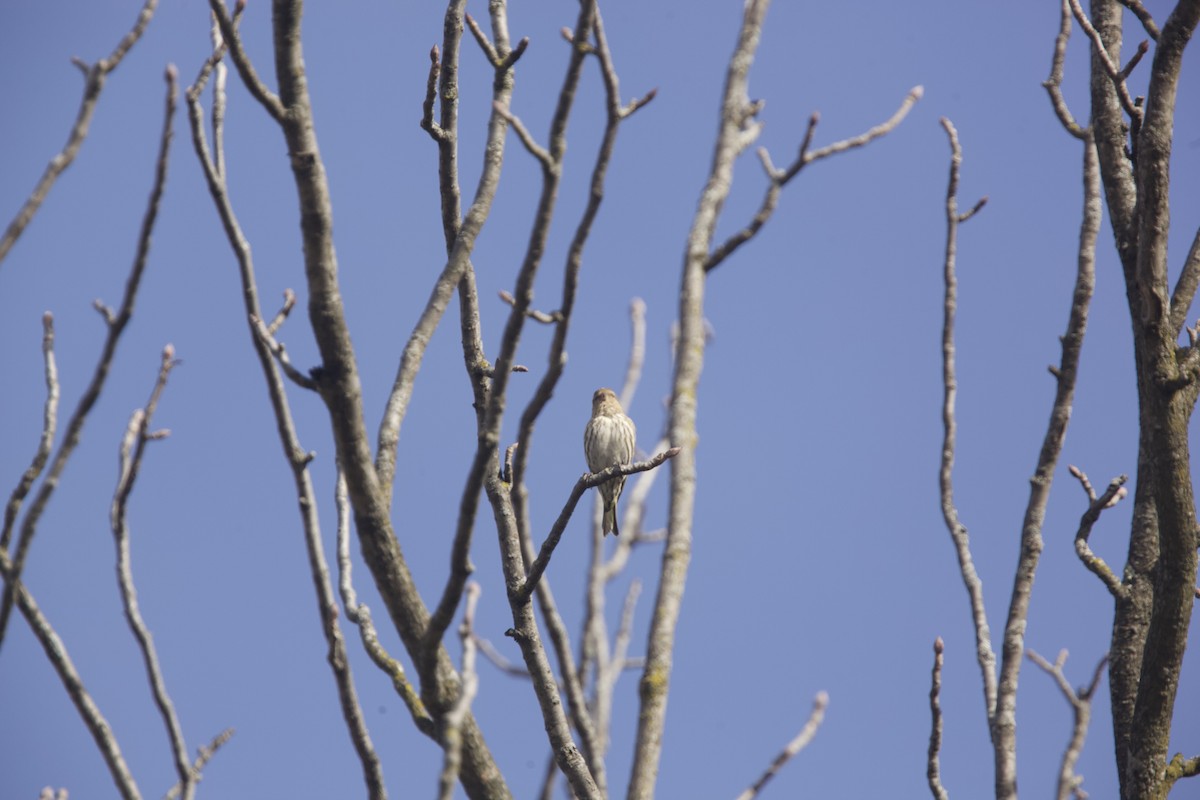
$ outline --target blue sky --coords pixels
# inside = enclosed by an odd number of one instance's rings
[[[709,278],[706,312],[715,332],[701,381],[695,546],[676,652],[659,797],[735,797],[803,724],[817,690],[831,695],[819,736],[765,791],[763,797],[924,797],[931,642],[945,637],[943,782],[955,797],[989,794],[993,771],[967,602],[939,509],[941,264],[949,149],[937,118],[954,120],[965,150],[960,201],[992,198],[960,235],[958,508],[971,536],[994,631],[1003,626],[1026,494],[1054,394],[1050,375],[1069,306],[1081,205],[1080,146],[1061,130],[1044,93],[1059,4],[779,2],[771,9],[750,86],[766,103],[761,143],[786,164],[815,109],[821,146],[887,119],[915,84],[926,94],[899,129],[868,148],[811,166],[791,185],[766,230]],[[245,327],[234,262],[205,189],[181,110],[163,207],[140,298],[107,386],[35,539],[25,576],[112,726],[145,795],[161,795],[175,781],[166,741],[120,608],[108,520],[118,445],[130,412],[144,403],[167,341],[184,362],[173,374],[154,423],[173,432],[151,447],[130,506],[135,579],[191,749],[231,725],[238,733],[209,766],[199,791],[210,797],[344,797],[362,785],[327,666],[291,482]],[[648,448],[661,427],[684,238],[709,165],[724,67],[740,20],[740,2],[602,4],[625,100],[657,87],[657,99],[625,123],[585,262],[564,378],[538,426],[529,476],[535,529],[546,532],[584,466],[580,440],[595,387],[620,384],[627,354],[630,298],[647,302],[646,374],[630,411]],[[310,3],[303,31],[318,135],[331,183],[342,284],[372,427],[377,423],[405,339],[444,260],[433,144],[418,126],[430,45],[441,41],[441,3]],[[90,376],[104,329],[90,302],[119,303],[153,172],[167,62],[189,83],[209,49],[207,2],[165,0],[145,36],[109,80],[85,146],[0,270],[0,486],[12,486],[34,452],[42,414],[41,313],[54,311],[65,420]],[[1113,603],[1071,548],[1085,497],[1065,469],[1077,463],[1098,487],[1136,467],[1136,398],[1124,292],[1106,223],[1072,423],[1050,501],[1026,644],[1050,658],[1066,647],[1071,683],[1085,683],[1107,646]],[[105,56],[132,22],[139,2],[10,4],[0,27],[0,218],[9,219],[67,135],[82,82],[68,58]],[[441,589],[459,496],[475,440],[453,306],[430,346],[402,435],[394,516],[401,544],[427,601]],[[14,619],[0,655],[0,797],[33,798],[43,785],[66,786],[76,798],[115,796],[101,759],[23,620]],[[285,288],[304,289],[294,190],[279,132],[231,74],[227,142],[232,199],[253,246],[264,307],[273,308]],[[494,356],[507,310],[495,293],[511,287],[527,238],[540,176],[536,164],[511,137],[499,194],[475,253],[488,355]],[[549,751],[531,687],[483,664],[475,711],[515,794],[532,795]],[[432,795],[440,756],[351,638],[356,682],[393,797]],[[510,9],[511,34],[532,40],[518,67],[513,109],[542,142],[568,52],[557,31],[575,20],[575,4],[537,0]],[[595,63],[589,63],[570,130],[565,181],[534,304],[552,310],[600,129],[603,101]],[[1048,795],[1070,727],[1070,710],[1047,675],[1026,664],[1018,702],[1020,784],[1027,794]],[[1200,216],[1200,126],[1197,60],[1186,61],[1176,126],[1171,267],[1177,271]],[[492,74],[469,38],[463,47],[460,159],[466,188],[477,178]],[[332,443],[319,399],[293,389],[290,400],[317,485],[327,554],[333,549]],[[483,590],[477,629],[515,660],[494,535],[483,513],[472,555]],[[547,575],[574,630],[581,614],[587,525],[577,513]],[[1116,795],[1105,683],[1079,770],[1094,798]],[[625,786],[636,719],[636,672],[619,683],[608,769],[613,787]],[[550,329],[528,326],[518,358],[532,373],[512,380],[506,442],[544,367]],[[717,235],[733,231],[754,212],[764,185],[756,158],[745,156]],[[1127,541],[1129,504],[1106,513],[1093,535],[1094,549],[1119,570]],[[242,28],[250,54],[270,79],[269,3],[251,0]],[[1085,37],[1073,34],[1064,92],[1077,118],[1086,118]],[[641,547],[608,602],[614,620],[629,579],[654,580],[659,549]],[[301,312],[280,333],[297,365],[315,365],[317,353]],[[1200,751],[1200,721],[1177,713],[1172,750]],[[1176,709],[1200,704],[1200,671],[1189,653]],[[652,590],[640,605],[631,652],[643,653]],[[665,522],[665,480],[650,499],[648,527]],[[360,563],[357,588],[382,620],[381,605]],[[1127,52],[1142,37],[1127,19]],[[1168,5],[1147,2],[1161,23]]]

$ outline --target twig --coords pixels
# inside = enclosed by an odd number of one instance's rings
[[[516,602],[523,603],[527,601],[542,576],[576,506],[585,491],[618,476],[628,475],[653,469],[679,454],[683,448],[673,447],[646,460],[628,464],[615,465],[599,472],[584,474],[579,478],[541,548],[537,560],[533,563],[525,580],[515,591],[509,590]]]
[[[811,742],[823,720],[828,701],[828,695],[823,690],[814,697],[812,713],[798,735],[786,745],[763,774],[749,787],[738,796],[737,800],[752,800],[780,770],[789,761]]]
[[[493,105],[494,110],[509,123],[525,148],[542,166],[544,170],[550,171],[557,170],[558,166],[550,152],[536,142],[532,135],[519,118],[512,113],[508,106],[497,101]]]
[[[24,518],[13,559],[12,579],[19,579],[40,519],[57,486],[62,473],[80,440],[83,426],[105,384],[121,335],[132,316],[135,300],[148,260],[151,237],[165,187],[171,140],[173,135],[173,119],[177,98],[177,72],[172,64],[165,71],[167,86],[164,120],[156,164],[154,183],[138,237],[134,262],[127,280],[121,306],[117,312],[110,314],[106,322],[107,334],[92,377],[68,422],[65,435],[37,494]],[[12,582],[10,582],[0,603],[0,645],[3,641],[12,607]],[[123,50],[119,49],[121,55],[137,40],[135,36]]]
[[[1127,495],[1127,489],[1123,486],[1127,481],[1127,476],[1123,475],[1113,479],[1102,496],[1097,497],[1086,475],[1083,471],[1072,465],[1068,470],[1079,481],[1090,501],[1089,507],[1085,510],[1075,537],[1075,549],[1082,563],[1101,580],[1115,598],[1122,598],[1126,591],[1119,577],[1115,575],[1105,562],[1092,551],[1088,541],[1093,527],[1104,510],[1112,507]]]
[[[1142,110],[1130,95],[1121,69],[1110,58],[1102,38],[1091,22],[1078,0],[1068,0],[1073,14],[1083,30],[1092,42],[1094,52],[1099,58],[1113,82],[1123,109],[1130,118],[1130,140],[1136,143],[1143,116]]]
[[[1088,685],[1078,690],[1071,686],[1063,671],[1067,655],[1067,650],[1061,650],[1055,663],[1051,664],[1035,651],[1029,650],[1027,655],[1030,660],[1054,679],[1064,697],[1072,707],[1073,715],[1072,735],[1062,758],[1057,786],[1056,800],[1069,800],[1073,797],[1087,796],[1082,792],[1083,777],[1075,774],[1075,767],[1081,754],[1090,722],[1091,702],[1098,686],[1108,659],[1107,654],[1100,660]]]
[[[895,113],[886,121],[857,136],[845,139],[814,151],[810,150],[815,128],[819,121],[819,115],[815,113],[811,116],[796,159],[784,170],[775,169],[765,148],[760,148],[759,155],[768,178],[768,187],[758,210],[750,222],[715,249],[705,262],[704,269],[710,271],[719,265],[742,245],[754,237],[774,213],[782,189],[808,164],[850,150],[862,147],[894,130],[904,119],[915,104],[923,95],[923,87],[917,86],[908,93]]]
[[[372,621],[370,609],[366,604],[358,601],[352,580],[352,564],[350,556],[350,506],[344,476],[339,472],[335,492],[335,506],[337,510],[337,560],[339,572],[339,590],[347,618],[359,628],[363,646],[373,663],[391,678],[394,688],[408,709],[418,730],[432,738],[436,738],[435,724],[416,690],[408,680],[402,664],[388,653],[381,643]]]
[[[478,676],[475,665],[476,657],[476,642],[473,635],[474,618],[480,592],[479,583],[472,582],[466,587],[464,612],[459,631],[463,651],[461,671],[462,687],[459,697],[442,718],[441,739],[444,750],[444,760],[439,782],[439,799],[452,800],[461,764],[462,744],[461,725],[478,690]]]
[[[1072,25],[1072,14],[1069,0],[1061,0],[1060,28],[1055,40],[1050,76],[1041,84],[1048,92],[1052,106],[1064,129],[1073,136],[1080,139],[1084,138],[1084,130],[1076,121],[1070,111],[1061,90],[1063,78],[1066,52]]]
[[[60,174],[73,163],[88,133],[99,98],[108,76],[119,64],[132,46],[139,40],[152,19],[159,0],[146,0],[133,26],[124,36],[109,56],[90,66],[77,59],[73,60],[85,75],[85,83],[83,96],[67,141],[63,149],[50,160],[34,189],[0,238],[0,262],[2,262],[41,206]]]
[[[54,348],[53,315],[48,311],[43,314],[43,340],[42,345],[45,381],[47,393],[44,409],[42,430],[37,449],[31,463],[14,489],[6,506],[3,529],[0,533],[0,550],[7,551],[10,544],[12,530],[22,503],[48,461],[57,427],[57,418],[60,390]]]
[[[198,775],[221,747],[231,739],[235,733],[235,729],[231,727],[225,729],[215,736],[209,743],[198,748],[197,757],[192,763],[192,771]],[[175,800],[180,796],[181,786],[177,783],[165,794],[165,800]]]
[[[475,638],[480,652],[498,669],[508,675],[529,680],[530,676],[527,668],[508,659],[487,639],[476,635]]]
[[[15,599],[15,605],[25,618],[52,665],[72,702],[92,736],[123,800],[141,800],[140,792],[124,759],[112,730],[86,689],[64,643],[44,615],[32,595],[15,574],[14,564],[5,552],[0,551],[0,574]]]
[[[276,359],[286,376],[299,387],[312,391],[318,391],[317,382],[294,367],[287,354],[285,346],[274,338],[270,329],[259,317],[251,315],[250,322],[253,330],[258,336],[269,351]]]
[[[645,322],[646,304],[639,296],[631,299],[629,312],[630,316],[631,339],[630,352],[619,398],[622,408],[631,408],[636,389],[640,382],[644,363],[646,326]]]
[[[958,226],[963,222],[956,203],[962,155],[956,129],[948,119],[942,118],[941,123],[949,138],[952,152],[950,175],[946,198],[947,237],[944,261],[944,279],[945,287],[942,349],[943,355],[943,416],[944,436],[940,474],[941,503],[944,518],[955,548],[961,575],[969,597],[976,642],[976,654],[982,676],[987,717],[990,722],[995,713],[997,696],[996,657],[992,648],[991,635],[984,603],[982,582],[975,569],[970,549],[968,530],[960,520],[953,493],[953,469],[956,450],[957,425],[955,408],[957,393],[955,326],[957,310],[957,288],[956,265]]]
[[[937,800],[948,800],[949,796],[941,781],[939,758],[943,732],[943,719],[940,701],[944,647],[944,642],[940,636],[935,639],[933,648],[935,656],[932,671],[930,698],[931,715],[932,719],[927,761],[927,778],[932,796]]]
[[[556,324],[560,322],[565,318],[561,311],[556,311],[549,313],[539,311],[535,309],[526,309],[524,312],[528,318],[544,324]],[[515,299],[512,294],[505,290],[500,290],[498,294],[501,300],[510,306],[515,306]]]
[[[133,412],[120,446],[120,469],[111,509],[111,525],[117,550],[117,575],[126,618],[139,646],[154,699],[167,731],[183,800],[192,800],[198,775],[193,771],[178,716],[166,687],[161,667],[151,634],[140,612],[132,573],[130,535],[127,517],[128,502],[144,456],[146,444],[153,439],[163,438],[168,432],[150,432],[150,423],[166,384],[170,371],[177,363],[173,346],[167,345],[163,351],[158,376],[146,406]]]
[[[221,33],[230,54],[248,90],[276,122],[283,124],[288,113],[279,96],[270,91],[259,76],[243,47],[234,19],[230,17],[223,0],[209,0],[211,10],[220,28]],[[239,13],[244,6],[245,0],[239,0],[234,15]]]
[[[438,143],[450,141],[450,134],[434,121],[433,116],[434,105],[437,94],[437,84],[440,73],[439,59],[440,55],[438,46],[434,45],[430,52],[430,59],[431,63],[427,80],[426,96],[423,105],[423,110],[420,127],[428,132],[433,139]]]
[[[280,309],[270,323],[266,327],[267,332],[273,336],[279,329],[286,320],[295,305],[296,299],[296,293],[291,289],[285,289],[283,294],[284,302]]]

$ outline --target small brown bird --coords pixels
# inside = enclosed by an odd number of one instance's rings
[[[625,414],[615,393],[610,388],[600,388],[594,392],[592,403],[592,415],[585,429],[584,438],[585,455],[589,470],[594,473],[615,465],[632,462],[635,452],[636,428],[632,420]],[[618,476],[597,487],[603,502],[603,514],[602,529],[606,536],[610,531],[615,535],[619,535],[616,510],[618,501],[627,477]]]

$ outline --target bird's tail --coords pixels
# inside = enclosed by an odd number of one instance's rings
[[[619,532],[617,524],[616,505],[615,502],[611,505],[605,507],[603,514],[602,528],[605,536],[611,531],[615,536],[619,536]]]

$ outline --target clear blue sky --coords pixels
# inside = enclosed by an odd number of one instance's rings
[[[659,797],[735,797],[803,723],[817,690],[832,698],[820,735],[767,789],[764,797],[924,797],[931,641],[945,637],[943,781],[954,797],[989,795],[992,767],[967,602],[939,509],[941,264],[949,148],[937,118],[953,118],[965,148],[961,201],[992,200],[960,235],[958,502],[984,583],[992,630],[1002,629],[1028,485],[1054,393],[1049,374],[1068,313],[1081,204],[1080,146],[1060,129],[1043,91],[1059,5],[941,2],[775,3],[751,80],[751,96],[766,98],[764,144],[781,164],[792,158],[810,112],[822,112],[817,145],[858,133],[890,116],[911,86],[925,85],[925,97],[899,129],[870,148],[815,165],[790,186],[770,227],[710,277],[706,310],[715,332],[701,381],[695,550],[678,636]],[[25,580],[59,630],[147,796],[160,796],[175,781],[169,750],[120,609],[107,516],[124,424],[149,393],[163,344],[173,342],[181,359],[154,422],[173,434],[151,447],[131,505],[135,579],[191,749],[229,725],[238,733],[205,771],[202,797],[353,797],[363,782],[335,701],[290,481],[246,329],[233,259],[204,186],[181,108],[164,204],[138,306],[103,394],[33,545]],[[647,301],[647,371],[630,411],[647,447],[661,428],[670,379],[668,346],[685,236],[711,155],[722,76],[740,18],[741,2],[602,4],[625,100],[658,86],[658,98],[624,125],[585,265],[565,375],[537,430],[530,479],[535,529],[546,531],[584,466],[580,440],[593,389],[622,380],[631,297]],[[403,343],[443,261],[434,145],[418,127],[430,46],[441,39],[442,3],[310,3],[303,28],[318,134],[331,181],[342,284],[373,426],[378,419]],[[0,270],[0,483],[6,496],[34,451],[42,414],[41,313],[54,311],[65,421],[91,373],[104,329],[90,302],[119,303],[152,176],[167,62],[189,83],[209,49],[206,1],[164,0],[146,35],[110,79],[83,150]],[[1065,468],[1078,463],[1098,486],[1136,466],[1136,397],[1123,289],[1107,226],[1100,236],[1097,289],[1072,420],[1048,513],[1026,644],[1050,658],[1067,647],[1071,682],[1084,683],[1108,645],[1112,600],[1074,556],[1072,538],[1086,499]],[[0,26],[0,217],[6,223],[67,135],[82,83],[69,58],[107,56],[141,4],[46,2],[9,3]],[[475,437],[453,309],[430,346],[403,433],[394,522],[426,600],[441,589],[457,502]],[[116,795],[100,757],[23,620],[14,619],[0,655],[0,797],[32,799],[43,785],[65,786],[82,799]],[[231,74],[227,139],[232,198],[253,246],[265,308],[303,281],[294,191],[281,134]],[[500,193],[475,254],[488,355],[494,355],[507,310],[495,293],[511,286],[527,238],[539,176],[534,162],[511,137]],[[517,797],[535,792],[549,751],[531,688],[483,664],[475,712]],[[431,797],[440,756],[351,638],[357,684],[393,797]],[[567,53],[557,31],[575,20],[574,2],[514,3],[510,31],[532,41],[518,68],[513,109],[542,141]],[[1071,713],[1049,678],[1027,663],[1018,700],[1020,784],[1029,797],[1051,793]],[[552,310],[599,130],[602,99],[595,63],[589,63],[570,136],[566,179],[535,305]],[[1200,122],[1197,57],[1186,63],[1176,130],[1171,267],[1177,271],[1200,216]],[[464,187],[475,186],[492,74],[469,37],[463,44],[461,157]],[[516,660],[488,513],[483,512],[472,556],[483,588],[478,629]],[[328,553],[333,547],[332,452],[325,411],[314,396],[291,391],[301,439],[312,451]],[[576,515],[548,574],[573,629],[581,612],[586,515]],[[1092,797],[1116,796],[1105,683],[1080,768]],[[609,767],[615,795],[625,787],[636,716],[636,673],[619,683]],[[532,374],[513,378],[509,410],[522,408],[543,370],[550,330],[530,325],[518,359]],[[745,156],[720,231],[730,232],[752,213],[764,185],[756,159]],[[251,0],[242,29],[261,74],[272,80],[268,2]],[[1096,551],[1118,570],[1124,561],[1129,503],[1106,514],[1092,537]],[[1067,100],[1085,119],[1085,39],[1076,31],[1067,65]],[[297,365],[317,359],[301,312],[281,332]],[[656,575],[658,547],[645,546],[609,601],[614,616],[629,578]],[[1190,653],[1176,710],[1200,708],[1200,669]],[[1200,752],[1200,721],[1177,712],[1174,751]],[[644,592],[632,653],[643,653],[651,591]],[[665,520],[664,480],[650,502],[650,528]],[[357,587],[382,620],[381,606],[360,563]]]

